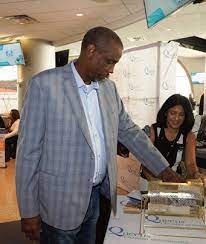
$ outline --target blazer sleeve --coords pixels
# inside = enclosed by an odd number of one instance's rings
[[[20,120],[19,131],[18,147],[17,151],[16,170],[16,183],[17,199],[19,207],[21,218],[28,218],[36,216],[39,214],[38,186],[39,170],[38,170],[42,149],[43,140],[45,128],[45,106],[46,96],[43,92],[40,86],[40,79],[38,76],[30,81],[25,98]]]
[[[133,153],[138,160],[156,176],[157,176],[165,169],[169,166],[168,162],[166,160],[162,155],[151,142],[149,138],[142,130],[139,126],[134,123],[128,114],[125,110],[123,103],[115,87],[117,103],[118,104],[119,118],[118,138],[121,143],[122,143]]]

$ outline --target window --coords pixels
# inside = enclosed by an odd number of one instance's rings
[[[6,113],[10,111],[12,109],[14,109],[18,107],[17,102],[17,66],[2,66],[4,67],[0,67],[0,113]]]

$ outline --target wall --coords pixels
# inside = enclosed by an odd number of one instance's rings
[[[198,58],[190,58],[182,57],[178,57],[179,60],[180,58],[180,60],[185,66],[190,74],[193,72],[205,72],[205,59],[204,57]]]
[[[206,61],[205,57],[195,58],[178,57],[178,59],[184,64],[190,75],[193,72],[206,72]],[[204,85],[202,84],[193,84],[194,95],[194,99],[199,103],[200,97],[201,95],[204,91]]]

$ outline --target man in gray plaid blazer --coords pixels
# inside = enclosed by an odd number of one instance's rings
[[[40,228],[42,232],[43,243],[95,244],[95,231],[96,223],[99,213],[99,192],[102,191],[106,196],[110,195],[113,211],[116,212],[116,194],[117,168],[116,164],[117,140],[121,141],[151,172],[165,180],[176,181],[180,180],[170,168],[164,158],[150,142],[146,135],[138,126],[134,124],[125,110],[114,83],[108,78],[122,54],[123,46],[119,37],[110,29],[103,27],[97,27],[88,31],[83,39],[80,57],[75,61],[65,66],[45,71],[37,75],[30,81],[21,116],[16,169],[16,177],[17,195],[20,213],[22,220],[22,230],[30,240],[38,239]]]

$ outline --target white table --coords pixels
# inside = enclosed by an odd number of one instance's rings
[[[104,244],[128,244],[133,243],[138,244],[136,243],[155,244],[167,243],[169,244],[173,243],[178,244],[192,244],[196,243],[201,244],[206,244],[206,231],[200,230],[195,230],[194,235],[199,237],[201,236],[204,238],[191,238],[167,236],[157,235],[162,231],[164,235],[168,234],[166,229],[158,231],[157,229],[153,229],[153,234],[146,233],[145,235],[141,236],[139,234],[140,214],[123,214],[123,207],[128,197],[124,196],[118,196],[118,209],[116,217],[111,216],[105,238]],[[178,231],[177,229],[172,231]]]

